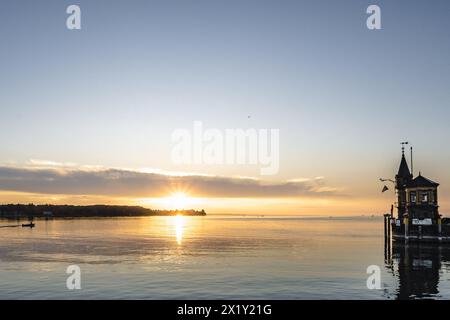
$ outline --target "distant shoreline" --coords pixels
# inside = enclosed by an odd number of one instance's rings
[[[71,218],[120,217],[134,217],[157,216],[174,216],[178,215],[193,216],[206,216],[205,210],[158,210],[150,209],[139,206],[100,205],[88,205],[84,206],[70,205],[61,205],[7,204],[5,205],[0,205],[0,219],[15,219],[38,218]]]

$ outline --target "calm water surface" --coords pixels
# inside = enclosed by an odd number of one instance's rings
[[[382,218],[332,218],[257,217],[208,216],[204,217],[159,217],[36,221],[36,229],[16,228],[0,228],[0,299],[252,299],[365,299],[450,298],[449,266],[450,252],[446,247],[393,247],[391,251],[385,249]],[[69,291],[66,287],[66,267],[74,264],[80,266],[82,273],[82,290]],[[369,290],[365,284],[368,276],[366,272],[368,265],[378,265],[381,270],[381,290]],[[12,223],[3,219],[0,226]]]

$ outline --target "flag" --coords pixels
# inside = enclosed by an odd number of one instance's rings
[[[382,194],[383,193],[389,190],[389,188],[385,185],[382,190]]]

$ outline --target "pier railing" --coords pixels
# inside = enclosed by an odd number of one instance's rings
[[[402,221],[390,218],[385,216],[385,237],[391,238],[391,234],[394,240],[402,239],[407,240],[414,240],[435,241],[450,240],[450,224],[442,224],[440,220],[432,220],[430,224],[423,224],[413,223],[410,219],[407,224]]]

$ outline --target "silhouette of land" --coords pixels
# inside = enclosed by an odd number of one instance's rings
[[[100,217],[125,217],[130,216],[134,217],[145,216],[171,216],[175,215],[198,216],[202,216],[206,215],[204,210],[199,211],[195,210],[155,210],[146,208],[139,206],[127,206],[105,205],[89,205],[85,206],[65,205],[55,205],[13,204],[9,204],[5,205],[0,205],[0,218],[27,218],[31,217],[36,218],[49,218],[53,217],[58,218]]]

